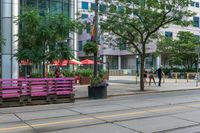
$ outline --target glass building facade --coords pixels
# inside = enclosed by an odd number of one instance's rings
[[[1,44],[0,46],[0,78],[1,76],[2,69],[1,71],[2,68],[2,64],[1,57],[2,54],[1,49]],[[1,19],[2,21],[1,12],[1,0],[0,3],[0,38],[1,36]]]
[[[21,5],[30,5],[28,6],[39,8],[41,15],[45,14],[45,12],[54,13],[62,13],[66,15],[66,16],[70,16],[70,0],[20,0]]]
[[[45,13],[62,13],[67,16],[73,19],[74,19],[75,16],[73,15],[75,11],[75,1],[77,0],[1,0],[0,3],[0,18],[1,16],[0,23],[0,34],[5,40],[5,45],[0,46],[1,50],[0,57],[0,77],[3,78],[18,78],[19,76],[19,64],[16,58],[16,57],[13,56],[18,48],[18,42],[12,40],[17,40],[16,34],[18,33],[18,25],[16,25],[14,18],[19,15],[20,11],[20,8],[22,8],[22,6],[26,6],[26,5],[40,9],[39,10],[41,15],[45,15]],[[72,42],[72,46],[75,41],[70,41],[70,45]],[[74,33],[72,36],[74,35],[75,37]]]

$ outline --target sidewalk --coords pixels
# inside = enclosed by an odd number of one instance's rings
[[[176,80],[174,79],[165,79],[165,83],[163,83],[162,82],[161,87],[156,86],[152,83],[150,87],[147,83],[147,85],[145,85],[145,91],[141,92],[140,90],[139,92],[139,82],[136,84],[136,77],[134,76],[110,76],[110,80],[107,82],[109,83],[108,90],[108,96],[115,96],[128,95],[144,93],[162,92],[171,91],[182,91],[187,90],[200,89],[200,81],[198,87],[196,87],[196,80],[189,80],[189,82],[188,83],[186,79],[178,79],[176,84]],[[87,89],[88,85],[76,85],[75,88],[76,92],[75,93],[75,97],[78,98],[87,98],[88,96],[88,91]],[[156,79],[155,78],[156,82],[158,81],[157,77]],[[137,80],[139,81],[139,78]]]

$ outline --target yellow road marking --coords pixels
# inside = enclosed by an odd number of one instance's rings
[[[95,118],[88,118],[90,117],[86,118],[72,120],[60,121],[56,122],[52,122],[40,124],[36,124],[30,125],[33,127],[39,127],[53,125],[60,124],[71,123],[85,121],[89,120],[93,120]],[[17,129],[29,128],[29,126],[14,126],[16,127],[6,128],[0,128],[0,131],[14,130]]]
[[[86,117],[86,118],[71,120],[67,120],[63,121],[53,122],[41,124],[36,124],[30,125],[34,127],[46,126],[60,124],[73,123],[84,121],[90,120],[94,120],[95,118]]]
[[[196,107],[200,106],[200,104],[188,104],[190,105],[185,105],[191,107]]]
[[[95,117],[101,119],[105,118],[109,118],[116,117],[126,116],[135,115],[148,113],[145,111],[141,111],[139,112],[133,112],[120,114],[113,115],[101,116],[100,116]]]
[[[16,127],[4,128],[0,128],[0,131],[4,131],[13,130],[19,129],[30,128],[29,126],[14,126]]]
[[[96,117],[97,119],[110,118],[125,116],[138,115],[140,115],[151,112],[158,112],[172,110],[185,109],[189,107],[185,107],[187,106],[191,107],[195,107],[200,106],[200,104],[185,104],[185,106],[181,106],[179,105],[173,107],[169,107],[160,109],[152,109],[148,110],[140,111],[125,113],[110,115],[98,116]],[[52,122],[40,124],[34,124],[29,126],[36,127],[41,127],[45,126],[56,125],[70,123],[77,123],[83,121],[94,120],[96,119],[91,117],[87,117],[85,118],[77,119],[61,121]],[[30,128],[28,125],[26,126],[16,126],[5,128],[0,128],[0,131],[6,131],[19,129]]]
[[[161,109],[157,109],[147,110],[145,111],[152,112],[158,112],[171,110],[175,110],[187,108],[187,107],[182,106],[178,106],[176,107],[169,107]]]

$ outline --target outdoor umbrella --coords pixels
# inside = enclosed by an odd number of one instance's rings
[[[82,63],[74,59],[71,60],[65,60],[61,61],[59,60],[55,61],[54,60],[52,64],[56,65],[65,66],[69,63],[70,64],[77,65]]]
[[[21,60],[20,63],[20,65],[31,65],[31,63],[29,61],[25,60]]]
[[[93,60],[85,59],[86,60],[82,60],[81,63],[81,64],[85,65],[89,65],[94,64],[94,61]],[[99,62],[96,63],[101,64]]]

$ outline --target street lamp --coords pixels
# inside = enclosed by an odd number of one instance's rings
[[[139,76],[138,65],[138,60],[139,56],[137,54],[136,59],[136,76],[138,77]]]
[[[200,54],[200,46],[196,46],[198,47],[195,47],[195,51],[197,54],[198,55],[197,60],[197,68],[196,81],[196,86],[198,86],[199,76],[199,68],[200,58],[199,60]]]

